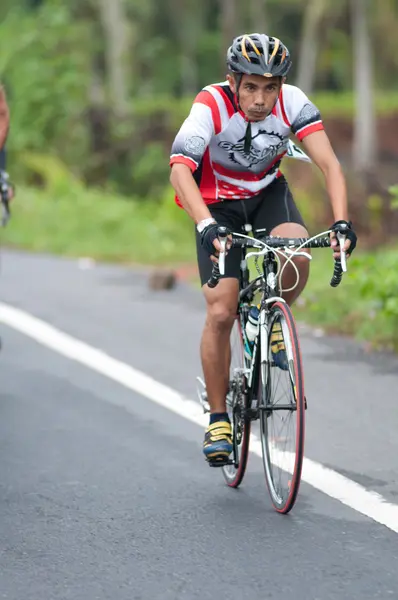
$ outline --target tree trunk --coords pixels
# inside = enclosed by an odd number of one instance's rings
[[[89,88],[89,105],[87,108],[87,118],[89,126],[90,136],[90,149],[91,151],[90,164],[87,174],[88,182],[96,184],[105,182],[108,176],[109,159],[108,154],[111,148],[109,114],[110,112],[106,105],[103,80],[103,71],[101,63],[101,56],[95,55],[92,60],[91,76]]]
[[[179,58],[181,62],[181,90],[183,95],[187,96],[191,96],[198,91],[198,76],[197,57],[196,55],[199,39],[203,29],[203,14],[202,5],[195,0],[173,0],[171,4],[175,16],[176,27],[175,34],[179,43]]]
[[[267,18],[266,4],[266,0],[249,0],[249,25],[250,33],[255,32],[260,33],[264,33],[271,36],[271,31],[269,31],[269,24]]]
[[[128,99],[127,70],[125,64],[127,58],[127,49],[128,43],[126,25],[127,19],[124,8],[124,0],[99,0],[100,14],[105,37],[107,69],[113,112],[118,117],[124,117],[127,111]]]
[[[377,156],[377,144],[376,123],[374,105],[373,88],[372,47],[368,28],[367,15],[369,4],[368,0],[351,0],[352,28],[353,34],[354,69],[355,99],[356,97],[355,107],[353,157],[355,170],[362,174],[370,173],[376,164]]]
[[[316,72],[316,63],[318,52],[318,38],[319,26],[327,8],[327,4],[325,0],[309,0],[306,5],[303,20],[301,35],[301,49],[299,59],[297,78],[297,84],[306,94],[311,94],[314,88]]]
[[[220,12],[220,23],[222,35],[221,36],[222,44],[220,66],[221,64],[224,74],[226,71],[226,54],[227,50],[231,44],[234,37],[235,37],[241,33],[238,29],[239,25],[238,20],[237,0],[219,0]]]

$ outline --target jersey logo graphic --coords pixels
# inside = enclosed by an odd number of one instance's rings
[[[245,137],[239,139],[236,144],[226,141],[219,142],[219,147],[227,151],[230,161],[236,164],[250,168],[259,164],[270,162],[279,154],[286,150],[288,141],[283,135],[273,131],[269,132],[265,130],[259,130],[257,134],[252,137],[252,144],[249,153],[244,151],[244,143]],[[253,141],[261,135],[266,135],[269,139],[263,141],[264,146],[261,150],[253,146]],[[249,162],[248,166],[238,159],[242,158]]]
[[[300,128],[317,120],[320,119],[320,113],[318,109],[312,104],[306,103],[295,120],[293,125],[296,131]]]
[[[206,145],[204,138],[200,136],[191,136],[185,140],[184,148],[186,152],[194,155],[201,156],[204,152]]]

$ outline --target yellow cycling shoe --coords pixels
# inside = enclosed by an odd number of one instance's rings
[[[219,464],[221,466],[227,462],[233,449],[232,440],[232,428],[229,421],[222,420],[210,424],[206,430],[203,446],[203,452],[208,462],[212,464],[213,466]]]
[[[283,370],[288,371],[288,362],[284,340],[284,339],[280,322],[275,321],[272,328],[270,344],[274,362],[276,366]]]

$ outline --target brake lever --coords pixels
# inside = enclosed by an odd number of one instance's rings
[[[218,238],[221,246],[221,250],[219,256],[219,269],[220,275],[224,275],[225,273],[225,259],[226,253],[227,235],[228,235],[226,227],[220,226],[218,229]]]
[[[346,253],[343,249],[345,244],[346,239],[346,235],[343,234],[339,232],[337,232],[337,238],[339,242],[340,248],[340,258],[342,270],[344,273],[347,272],[347,264]]]

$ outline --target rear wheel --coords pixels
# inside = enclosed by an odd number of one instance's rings
[[[228,485],[235,488],[239,486],[244,476],[248,460],[251,422],[244,417],[247,407],[248,399],[246,391],[247,387],[244,372],[245,367],[244,352],[241,323],[239,314],[233,325],[230,339],[231,355],[230,380],[229,389],[227,397],[227,411],[231,420],[233,437],[233,452],[231,455],[232,464],[225,465],[223,468],[223,474]]]
[[[261,442],[265,475],[272,502],[276,510],[281,513],[288,513],[294,506],[300,486],[304,449],[305,425],[305,405],[303,371],[301,354],[295,322],[289,306],[281,302],[276,302],[271,309],[268,328],[269,334],[267,356],[262,356],[259,381]],[[273,344],[272,331],[278,332]]]

